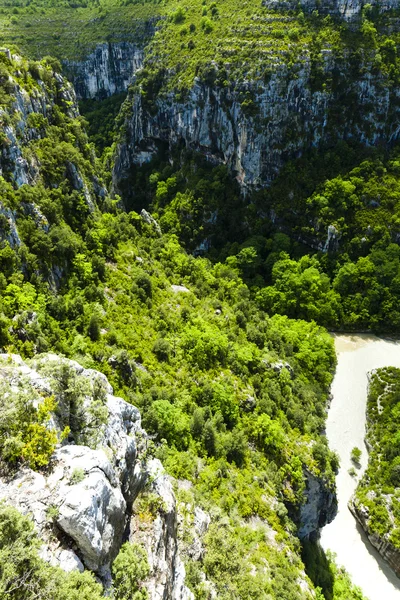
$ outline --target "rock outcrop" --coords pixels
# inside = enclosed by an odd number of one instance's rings
[[[369,512],[368,508],[358,501],[356,497],[353,496],[350,501],[348,506],[353,515],[361,525],[367,536],[370,542],[376,549],[379,553],[395,572],[398,577],[400,577],[400,550],[393,545],[389,540],[375,532],[372,532],[369,525]]]
[[[73,82],[76,94],[79,99],[97,98],[102,99],[117,93],[126,92],[136,71],[143,65],[143,47],[129,42],[116,42],[99,44],[90,55],[82,61],[62,61],[65,72]]]
[[[185,569],[179,553],[178,536],[178,516],[175,497],[170,479],[164,471],[160,461],[152,460],[148,465],[150,483],[147,487],[147,496],[143,495],[145,506],[138,507],[137,512],[133,514],[130,525],[130,541],[143,544],[147,551],[150,569],[150,575],[145,584],[151,600],[193,600],[194,596],[185,585]],[[147,514],[147,518],[141,520],[139,515],[142,510]]]
[[[16,355],[0,355],[0,382],[4,389],[23,389],[31,395],[35,403],[52,394],[58,399],[58,408],[49,425],[60,432],[66,412],[63,393],[58,384],[63,376],[68,383],[68,394],[74,389],[84,395],[84,414],[90,413],[92,402],[103,403],[107,413],[106,420],[89,439],[92,447],[69,440],[62,443],[52,455],[48,469],[39,473],[25,466],[8,476],[0,479],[0,499],[10,503],[24,513],[31,515],[43,541],[41,556],[54,565],[58,565],[66,571],[91,569],[107,582],[110,576],[110,564],[117,554],[126,536],[127,529],[131,529],[130,539],[140,543],[146,548],[151,571],[145,583],[151,600],[192,600],[193,596],[185,585],[185,571],[178,549],[176,504],[171,482],[159,461],[153,460],[147,463],[140,457],[140,449],[145,450],[147,436],[141,427],[140,413],[137,409],[120,398],[114,396],[112,388],[103,374],[91,369],[85,369],[76,362],[52,354],[39,355],[29,364]],[[146,487],[145,494],[151,494],[158,499],[158,511],[153,520],[142,523],[132,506]]]
[[[301,0],[300,5],[305,12],[312,12],[316,10],[321,14],[326,15],[330,15],[347,21],[351,21],[360,17],[363,9],[368,4],[377,8],[381,13],[390,10],[395,10],[399,8],[399,0],[372,0],[369,2],[361,0]],[[298,7],[298,3],[290,0],[265,0],[263,4],[269,8],[282,10],[289,9],[294,10]]]
[[[23,385],[25,389],[45,395],[60,393],[54,385],[61,365],[70,369],[76,379],[77,386],[86,383],[86,410],[90,410],[90,404],[95,385],[101,385],[105,395],[105,405],[107,412],[107,423],[100,428],[94,449],[82,444],[68,444],[58,448],[52,457],[49,472],[40,473],[23,466],[10,480],[0,480],[0,497],[18,508],[23,512],[31,514],[37,527],[44,538],[48,537],[49,515],[61,532],[67,535],[71,543],[70,549],[76,551],[87,568],[100,572],[106,568],[117,554],[121,545],[127,519],[127,511],[143,486],[147,477],[147,471],[138,459],[138,440],[146,435],[141,428],[139,411],[121,399],[112,395],[112,388],[102,374],[92,370],[86,370],[77,363],[54,355],[45,355],[34,360],[31,367],[18,357],[1,355],[0,378],[13,385]],[[61,427],[58,414],[53,417],[53,427],[60,431]],[[57,547],[53,549],[53,555],[59,551]]]
[[[28,161],[24,154],[24,146],[45,136],[45,121],[51,123],[53,118],[53,107],[58,104],[62,106],[66,114],[72,118],[78,116],[78,109],[72,85],[61,75],[54,73],[52,77],[52,88],[47,85],[38,77],[33,87],[28,90],[17,80],[18,72],[15,77],[9,77],[6,88],[10,98],[10,107],[0,109],[0,120],[2,124],[2,138],[0,146],[0,175],[11,180],[17,188],[24,184],[33,184],[38,176],[39,168],[38,161],[32,160]],[[17,65],[22,62],[22,58],[15,55],[9,58]]]
[[[304,493],[306,501],[301,505],[298,518],[299,522],[298,536],[302,539],[307,539],[318,533],[319,529],[332,521],[336,515],[337,511],[337,500],[335,494],[322,479],[317,477],[307,469],[304,469],[304,474],[306,481],[306,488]]]
[[[125,190],[123,180],[128,177],[132,165],[140,165],[150,160],[157,153],[160,143],[172,147],[179,144],[205,155],[211,162],[227,164],[242,186],[261,186],[270,184],[287,160],[297,157],[307,149],[341,140],[353,140],[368,145],[387,145],[398,139],[400,132],[398,121],[400,102],[400,91],[381,74],[372,74],[372,64],[365,64],[356,75],[352,69],[350,56],[335,57],[330,47],[321,51],[322,60],[321,83],[326,77],[327,85],[313,83],[313,64],[309,50],[306,46],[300,61],[292,71],[286,63],[262,65],[267,72],[263,80],[245,82],[227,87],[219,87],[196,78],[184,101],[177,101],[173,92],[167,92],[153,100],[150,109],[140,94],[133,94],[131,115],[127,118],[125,138],[118,147],[113,176],[115,191]],[[252,111],[244,101],[244,97],[251,98]],[[214,80],[218,80],[218,67],[214,64],[215,74]]]

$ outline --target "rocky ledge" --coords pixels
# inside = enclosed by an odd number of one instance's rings
[[[387,538],[389,537],[389,533],[386,535],[379,535],[378,533],[371,531],[369,524],[369,511],[367,507],[361,503],[353,496],[349,502],[349,509],[360,524],[365,532],[370,542],[377,550],[384,560],[386,560],[399,578],[400,576],[400,550],[393,545]]]
[[[145,583],[150,600],[192,600],[192,595],[185,585],[185,570],[179,555],[177,536],[178,515],[171,483],[158,460],[146,461],[147,435],[142,428],[139,410],[113,394],[113,390],[106,377],[98,371],[84,368],[76,362],[51,354],[40,355],[28,363],[16,355],[4,355],[0,356],[0,382],[2,394],[24,392],[37,406],[45,397],[54,396],[58,405],[47,427],[60,433],[71,416],[72,406],[81,405],[79,430],[75,429],[56,449],[47,468],[37,472],[25,465],[7,473],[3,470],[0,479],[0,499],[14,506],[23,513],[31,516],[43,542],[41,553],[43,558],[67,571],[91,569],[105,582],[110,579],[110,566],[125,539],[142,542],[148,552],[150,573]],[[140,511],[134,507],[149,492],[154,506],[152,519],[146,519],[146,535],[144,539],[133,525]],[[92,428],[93,418],[102,412],[103,420],[96,428]],[[74,394],[74,403],[69,402],[71,393]]]

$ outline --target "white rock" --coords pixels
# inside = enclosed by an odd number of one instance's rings
[[[178,292],[186,293],[190,293],[190,290],[186,287],[182,285],[171,285],[171,290],[175,293],[180,293]]]

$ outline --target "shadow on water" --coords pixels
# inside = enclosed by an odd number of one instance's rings
[[[331,570],[329,561],[323,549],[317,541],[313,542],[312,541],[302,540],[302,559],[304,563],[306,573],[316,587],[320,587],[326,600],[332,600],[333,596],[334,575]]]
[[[400,591],[400,580],[393,571],[388,564],[381,556],[368,539],[368,538],[364,530],[357,521],[356,527],[361,539],[365,546],[368,552],[375,560],[380,569],[387,579],[394,587],[396,589]]]

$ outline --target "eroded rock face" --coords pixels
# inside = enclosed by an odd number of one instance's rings
[[[12,79],[8,82],[12,103],[9,108],[0,110],[0,120],[6,123],[2,130],[6,139],[0,151],[0,175],[4,176],[7,172],[17,188],[24,184],[34,183],[39,171],[39,165],[33,160],[29,162],[23,155],[23,146],[33,140],[40,139],[44,134],[43,128],[34,126],[29,120],[29,115],[40,115],[51,121],[52,107],[57,103],[64,103],[66,114],[72,118],[76,117],[78,113],[74,91],[72,85],[59,74],[54,74],[55,89],[50,91],[43,82],[39,80],[36,87],[32,88],[29,93],[16,80]],[[14,61],[18,62],[18,56],[13,56]],[[14,117],[11,121],[10,115]]]
[[[363,505],[353,496],[349,503],[349,509],[365,531],[369,540],[379,553],[388,563],[395,572],[398,577],[400,577],[400,550],[398,549],[386,539],[378,534],[371,531],[368,522],[369,516],[369,512],[367,507]]]
[[[171,481],[158,460],[151,460],[148,466],[151,483],[148,488],[148,493],[154,495],[159,501],[159,507],[156,514],[142,522],[134,514],[131,520],[131,526],[130,541],[143,544],[147,551],[150,569],[150,575],[145,584],[151,600],[194,600],[194,596],[185,585],[185,569],[179,553],[177,527],[178,529],[178,519],[175,496],[173,490]]]
[[[98,45],[94,51],[84,61],[63,61],[65,71],[73,82],[78,99],[99,98],[105,98],[117,93],[125,92],[130,84],[135,73],[143,64],[143,48],[129,42],[120,42],[118,43],[106,43]]]
[[[365,64],[358,76],[351,72],[351,57],[333,57],[331,49],[323,49],[323,71],[334,83],[316,89],[312,84],[312,65],[309,49],[305,48],[301,63],[297,65],[295,75],[285,63],[267,65],[270,71],[267,81],[248,81],[233,87],[221,88],[196,79],[185,100],[177,102],[172,92],[157,98],[150,112],[139,94],[133,95],[131,115],[127,118],[125,139],[118,148],[113,175],[114,190],[128,194],[122,182],[128,177],[132,165],[140,165],[150,160],[158,150],[159,142],[166,143],[171,147],[179,143],[206,156],[211,162],[227,164],[242,186],[261,186],[270,184],[288,159],[297,157],[305,150],[340,139],[347,140],[353,139],[366,145],[390,144],[399,137],[398,115],[400,104],[400,90],[390,85],[383,75],[371,76],[372,65]],[[255,115],[249,114],[242,102],[244,93],[252,98]]]
[[[306,469],[304,469],[304,473],[306,480],[306,487],[305,494],[306,502],[300,507],[299,516],[299,526],[298,535],[300,539],[305,539],[317,533],[319,529],[333,520],[337,512],[337,501],[335,493],[329,489],[325,482]]]
[[[307,12],[312,12],[317,9],[320,14],[326,15],[330,15],[347,21],[351,21],[360,17],[362,10],[367,3],[375,7],[381,12],[398,9],[399,5],[399,0],[373,0],[369,2],[361,0],[324,0],[320,1],[314,0],[301,0],[300,4],[303,10]],[[298,3],[291,0],[265,0],[263,4],[269,8],[285,10],[288,9],[292,10],[297,8]]]
[[[44,395],[57,394],[51,377],[52,369],[64,365],[73,370],[77,376],[92,385],[93,391],[95,382],[103,386],[108,417],[106,425],[101,427],[94,448],[82,445],[68,444],[57,449],[51,460],[49,472],[39,473],[25,467],[20,469],[11,480],[0,480],[0,497],[18,508],[24,513],[31,514],[43,540],[48,540],[47,553],[50,561],[70,569],[75,565],[79,569],[79,556],[87,568],[102,573],[119,552],[131,504],[144,485],[147,475],[146,467],[138,459],[138,444],[145,434],[141,427],[139,410],[112,394],[112,389],[104,375],[91,369],[85,369],[75,362],[50,354],[37,358],[29,365],[17,356],[0,355],[0,378],[16,386],[20,384]],[[69,537],[71,543],[66,548],[50,540],[49,536],[51,520],[55,522],[61,531]],[[54,415],[52,426],[60,430],[59,418]],[[91,402],[89,390],[87,402]],[[64,550],[70,552],[66,556]]]

